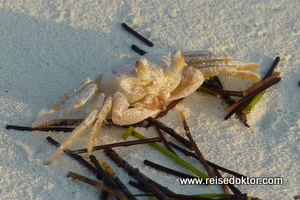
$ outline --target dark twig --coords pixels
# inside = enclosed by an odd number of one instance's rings
[[[190,132],[189,127],[186,120],[185,116],[182,110],[181,109],[180,114],[181,118],[183,123],[185,132],[186,132],[186,136],[188,137],[191,144],[199,159],[199,160],[206,170],[209,176],[212,177],[214,176],[214,174],[208,165],[204,157],[200,151],[200,150],[194,140]]]
[[[159,170],[167,173],[170,174],[174,175],[178,177],[185,178],[196,178],[198,177],[194,176],[180,172],[163,166],[155,163],[148,160],[144,160],[144,164],[152,167]]]
[[[149,190],[149,189],[142,185],[138,182],[131,180],[129,181],[129,185],[130,185],[138,189],[143,192],[148,193],[152,192]]]
[[[123,200],[128,200],[128,198],[123,194],[118,191],[111,188],[103,184],[88,178],[83,176],[70,171],[69,172],[67,176],[69,177],[73,177],[71,178],[76,179],[91,185],[95,187],[99,188],[106,191],[107,192],[117,197],[118,199]]]
[[[268,71],[265,75],[262,80],[263,80],[271,76],[272,75],[280,60],[280,57],[276,57],[273,63]]]
[[[173,137],[177,140],[179,141],[187,147],[190,148],[192,148],[192,146],[189,140],[188,140],[184,138],[173,130],[173,129],[168,127],[161,122],[151,117],[148,117],[147,120],[159,127],[159,128]]]
[[[131,47],[132,49],[133,50],[142,56],[147,54],[148,53],[137,46],[133,44]]]
[[[116,190],[118,190],[118,187],[116,183],[109,177],[103,168],[100,164],[97,159],[94,155],[90,155],[89,157],[91,162],[92,162],[96,169],[98,170],[102,177],[105,185],[106,185]]]
[[[105,161],[104,159],[100,159],[99,161],[101,164],[101,165],[105,170],[108,176],[114,180],[114,181],[121,190],[128,198],[130,200],[138,200],[135,197],[128,189],[118,177],[112,169]]]
[[[121,24],[123,28],[127,31],[132,34],[146,44],[150,47],[153,47],[154,44],[150,41],[141,35],[131,28],[125,23],[123,23]]]
[[[115,143],[109,144],[104,145],[96,146],[93,147],[93,151],[101,150],[106,148],[110,148],[124,146],[129,146],[143,144],[155,142],[160,142],[161,140],[161,138],[159,137],[154,137],[156,138],[151,138],[143,140],[139,140],[129,141]],[[73,150],[72,153],[77,154],[86,153],[87,151],[87,149],[85,148],[83,149]]]
[[[168,142],[164,136],[161,130],[155,125],[155,128],[159,135],[159,136],[164,144],[168,150],[175,154],[176,154],[173,149],[172,149],[168,143]]]
[[[44,132],[48,131],[61,132],[71,132],[75,129],[74,128],[64,127],[41,127],[35,128],[20,126],[10,125],[6,125],[6,129],[20,130],[23,131],[46,131]]]
[[[123,168],[128,174],[137,180],[141,183],[149,183],[165,193],[167,195],[175,194],[174,192],[163,186],[157,183],[145,175],[136,168],[135,168],[117,154],[114,150],[110,149],[104,149],[104,151],[108,157],[115,162],[118,166]],[[151,192],[156,193],[156,191],[155,190],[151,190]]]

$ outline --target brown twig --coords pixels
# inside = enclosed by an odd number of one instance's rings
[[[191,144],[198,157],[201,164],[203,165],[207,172],[210,177],[213,177],[214,175],[212,171],[208,165],[205,159],[197,145],[194,140],[190,132],[189,127],[186,120],[185,116],[182,110],[181,109],[180,114],[181,118],[183,123],[184,129],[186,133],[187,138],[188,137]]]
[[[233,104],[233,105],[226,109],[226,111],[230,112],[237,107],[243,103],[249,100],[255,96],[256,95],[260,93],[277,83],[282,79],[280,77],[276,77],[276,78],[270,81],[258,89],[254,91],[247,96]]]
[[[91,185],[95,187],[99,188],[117,197],[118,199],[123,200],[128,200],[128,198],[123,194],[118,191],[107,186],[103,184],[88,178],[73,172],[69,171],[68,175],[66,176],[71,177],[74,179],[76,179]]]
[[[167,114],[169,110],[173,109],[176,105],[184,99],[185,98],[179,98],[181,99],[177,99],[173,101],[168,105],[166,109],[161,112],[157,115],[156,115],[155,119],[161,118],[162,117]]]
[[[159,137],[154,137],[156,138],[151,138],[143,140],[139,140],[129,141],[115,143],[109,144],[104,145],[96,146],[93,147],[93,151],[96,151],[101,150],[107,148],[119,147],[124,146],[129,146],[143,144],[155,142],[160,142],[161,140],[161,138]],[[73,150],[72,153],[77,154],[86,153],[87,151],[87,149],[85,148],[83,149]]]

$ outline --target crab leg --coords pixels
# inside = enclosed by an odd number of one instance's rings
[[[104,114],[106,113],[104,111],[102,112],[103,103],[105,96],[102,92],[99,96],[101,97],[99,97],[94,109],[93,109],[84,121],[72,131],[64,141],[58,148],[54,155],[51,158],[48,163],[49,164],[65,150],[63,149],[66,149],[81,133],[93,123],[99,115],[99,113]],[[104,106],[106,110],[107,107],[108,106]]]
[[[105,101],[102,106],[101,110],[100,110],[95,123],[93,127],[89,142],[87,148],[88,154],[90,155],[92,154],[92,150],[94,146],[96,139],[96,138],[100,131],[101,126],[107,115],[110,111],[112,106],[112,98],[110,95]]]
[[[257,82],[260,80],[260,76],[256,73],[250,70],[244,70],[236,69],[239,67],[235,66],[235,67],[228,65],[221,65],[217,66],[213,66],[204,68],[198,68],[203,74],[205,79],[215,76],[219,74],[223,74],[231,76],[235,76],[241,78],[255,82]],[[252,65],[252,63],[248,65]],[[247,64],[246,67],[248,67]]]

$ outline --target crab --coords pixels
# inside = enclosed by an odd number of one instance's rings
[[[255,72],[260,66],[256,63],[246,63],[232,60],[231,57],[225,54],[213,54],[208,51],[195,51],[182,53],[179,49],[173,53],[164,54],[141,57],[136,60],[130,60],[129,64],[112,68],[107,72],[93,78],[88,78],[78,86],[66,93],[55,103],[51,107],[45,114],[32,123],[32,127],[42,127],[49,126],[57,120],[65,117],[80,108],[89,101],[88,114],[84,121],[73,130],[59,147],[49,161],[49,164],[54,160],[68,147],[89,127],[92,126],[91,136],[87,146],[88,154],[90,155],[103,122],[107,119],[111,119],[116,125],[129,125],[137,123],[151,116],[153,117],[165,109],[171,101],[188,96],[197,90],[205,80],[220,73],[245,79],[255,82],[260,81],[260,76]]]

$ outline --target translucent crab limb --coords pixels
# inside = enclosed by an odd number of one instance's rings
[[[120,92],[116,92],[114,95],[113,99],[112,116],[112,120],[115,124],[122,125],[128,125],[140,122],[141,121],[160,112],[160,109],[155,110],[151,110],[146,108],[138,107],[140,108],[129,108],[130,105],[125,95]]]
[[[58,148],[54,155],[51,158],[48,163],[49,164],[53,162],[60,154],[78,138],[84,130],[85,130],[96,120],[99,115],[99,113],[103,115],[102,117],[107,114],[106,111],[107,107],[105,103],[103,105],[103,103],[105,96],[103,93],[100,93],[99,96],[97,103],[94,108],[81,124],[76,127],[68,136],[64,141]]]
[[[67,107],[58,109],[57,111],[51,113],[47,113],[39,118],[35,121],[32,123],[32,127],[37,127],[44,126],[50,124],[51,124],[51,122],[57,119],[59,119],[69,114],[82,107],[87,101],[96,91],[98,87],[97,86],[95,83],[88,83],[83,89],[78,92],[77,97],[76,95],[72,103],[70,103]]]
[[[219,66],[215,66],[202,68],[198,68],[203,74],[205,79],[215,76],[219,74],[224,74],[226,75],[238,77],[244,79],[249,80],[256,83],[257,82],[260,80],[260,76],[256,73],[250,70],[241,70],[231,66],[227,65],[223,65]]]
[[[89,142],[87,147],[88,155],[91,155],[92,154],[92,150],[94,146],[96,139],[100,131],[101,126],[107,115],[110,111],[112,106],[112,98],[110,95],[105,101],[103,104],[101,109],[98,114],[97,119],[93,127],[90,138]]]
[[[76,87],[72,89],[67,92],[54,103],[51,107],[50,111],[55,111],[59,110],[62,105],[64,105],[65,102],[72,97],[77,95],[78,94],[87,86],[91,83],[93,83],[97,82],[100,77],[97,77],[93,79],[89,78],[86,79],[86,80],[82,82]]]

